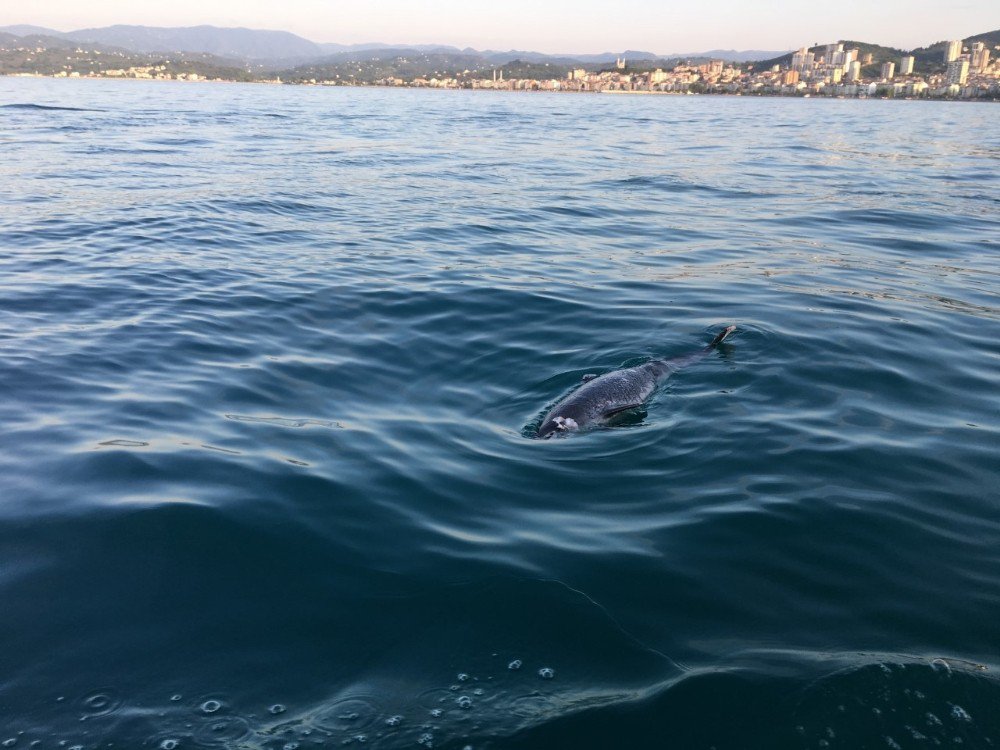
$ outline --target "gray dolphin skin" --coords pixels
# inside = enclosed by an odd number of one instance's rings
[[[537,432],[537,438],[544,439],[564,435],[595,425],[603,424],[616,415],[643,405],[672,373],[705,357],[735,330],[737,326],[729,326],[722,331],[703,349],[675,358],[655,360],[633,367],[615,371],[600,376],[584,375],[584,384],[555,405],[547,414]]]

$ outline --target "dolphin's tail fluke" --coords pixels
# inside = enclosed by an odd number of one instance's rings
[[[728,326],[719,333],[708,345],[701,349],[682,356],[661,360],[654,360],[652,364],[657,364],[663,368],[660,377],[666,377],[670,373],[697,362],[709,355],[721,343],[732,333],[736,330],[736,326]]]
[[[722,330],[712,341],[706,348],[707,351],[715,348],[727,338],[731,334],[736,330],[736,325],[731,325]]]

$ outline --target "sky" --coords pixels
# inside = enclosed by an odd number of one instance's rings
[[[0,0],[0,25],[27,23],[64,31],[116,24],[183,26],[204,24],[290,31],[317,42],[416,44],[432,43],[497,50],[517,49],[556,53],[593,53],[634,49],[663,54],[719,49],[787,50],[814,43],[848,39],[878,43],[908,49],[945,39],[956,39],[1000,28],[1000,4],[995,0],[841,0],[835,3],[811,0],[628,0],[620,4],[606,0],[355,0],[171,0],[165,3],[130,0],[37,0],[32,4]]]

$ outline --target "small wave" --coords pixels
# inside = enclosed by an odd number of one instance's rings
[[[685,180],[681,178],[667,175],[656,175],[654,176],[638,176],[602,182],[597,187],[611,188],[651,190],[672,193],[702,193],[733,198],[752,198],[775,197],[779,194],[772,193],[763,194],[752,191],[732,189]]]
[[[45,105],[30,103],[11,103],[13,104],[0,105],[0,109],[8,109],[34,111],[78,111],[82,112],[89,111],[105,111],[96,109]]]
[[[284,427],[297,428],[316,426],[316,427],[339,428],[343,429],[344,425],[338,422],[311,418],[302,418],[298,419],[273,416],[263,417],[247,415],[233,414],[226,414],[225,417],[230,420],[240,422],[268,424]]]

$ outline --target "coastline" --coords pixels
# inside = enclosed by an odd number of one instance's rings
[[[349,83],[305,82],[270,80],[238,80],[214,78],[200,78],[196,79],[88,75],[66,76],[32,73],[0,73],[0,78],[43,79],[74,81],[97,81],[193,84],[257,85],[336,89],[412,90],[446,92],[458,91],[518,94],[599,95],[688,97],[696,96],[739,98],[817,99],[824,100],[836,99],[961,102],[1000,103],[1000,91],[984,96],[918,95],[847,95],[835,93],[763,91],[744,92],[714,91],[673,91],[604,89],[592,90],[525,88],[495,88],[468,86],[390,85],[372,83]]]

